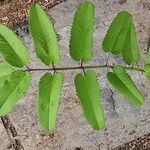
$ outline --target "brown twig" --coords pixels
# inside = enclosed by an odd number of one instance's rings
[[[11,146],[15,149],[13,150],[24,150],[24,148],[22,144],[21,140],[17,139],[14,138],[18,136],[18,134],[14,126],[8,116],[4,116],[2,117],[1,118],[1,119],[5,129],[6,129],[8,136],[11,142]]]

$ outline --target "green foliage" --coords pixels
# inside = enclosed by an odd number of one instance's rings
[[[145,74],[144,72],[145,77],[150,78],[150,64],[145,64],[144,68]]]
[[[122,11],[124,12],[120,12],[114,20],[111,25],[107,32],[107,33],[103,41],[102,47],[105,52],[111,52],[111,53],[116,55],[121,53],[126,64],[130,64],[139,60],[140,57],[136,40],[136,36],[134,24],[132,22],[132,17],[128,12]]]
[[[15,71],[10,75],[9,75],[3,84],[0,88],[0,116],[3,116],[10,112],[16,103],[23,95],[29,85],[31,77],[29,73],[26,73],[22,71]]]
[[[35,4],[31,6],[29,14],[29,24],[30,30],[33,40],[37,56],[39,57],[41,61],[47,65],[52,64],[50,63],[57,64],[58,64],[60,60],[59,48],[57,40],[57,37],[55,32],[53,23],[52,23],[50,18],[49,20],[49,17],[45,12],[40,5],[36,4]]]
[[[0,51],[2,54],[5,60],[12,65],[16,67],[22,67],[26,64],[28,64],[29,58],[27,51],[27,48],[26,47],[16,35],[8,28],[4,25],[0,24]]]
[[[56,73],[53,75],[49,73],[46,73],[41,79],[39,85],[39,91],[38,102],[38,106],[37,104],[38,110],[39,120],[41,125],[45,130],[50,131],[54,129],[56,125],[57,112],[59,103],[60,96],[63,79],[63,77],[61,73]]]
[[[70,48],[70,54],[73,59],[78,61],[80,60],[84,60],[82,61],[87,62],[91,60],[92,58],[93,40],[93,36],[94,18],[94,5],[90,2],[84,2],[86,3],[81,3],[75,14],[73,23],[71,31]]]
[[[2,62],[1,64],[0,62],[0,88],[2,86],[5,81],[6,81],[8,76],[13,72],[13,68],[6,62]]]
[[[125,70],[125,69],[119,66],[117,66],[112,70],[114,70],[114,74],[113,72],[109,72],[107,75],[107,77],[112,86],[116,88],[124,97],[128,99],[129,102],[136,106],[139,106],[143,104],[144,100],[143,96],[141,94],[130,77]]]
[[[0,117],[10,112],[16,103],[23,95],[29,85],[31,78],[30,71],[49,71],[53,70],[55,74],[47,73],[44,74],[39,83],[38,99],[37,104],[38,118],[43,129],[50,131],[54,129],[56,125],[57,115],[62,84],[63,84],[63,76],[61,73],[57,73],[58,70],[66,70],[79,69],[83,70],[84,74],[77,74],[75,77],[75,82],[76,92],[80,100],[80,103],[83,109],[84,115],[87,121],[93,129],[98,130],[104,128],[105,124],[104,117],[104,113],[101,104],[101,89],[99,89],[99,84],[97,80],[95,72],[91,71],[86,71],[86,69],[99,68],[106,68],[113,69],[114,72],[108,72],[107,77],[112,86],[118,90],[130,103],[136,106],[141,106],[145,100],[124,68],[144,72],[146,77],[150,77],[150,50],[148,53],[147,59],[145,63],[144,69],[125,66],[111,66],[107,65],[89,66],[84,66],[83,62],[89,62],[92,58],[94,18],[94,6],[92,2],[86,1],[80,5],[75,14],[71,30],[70,49],[70,54],[73,59],[77,61],[82,61],[81,66],[71,67],[73,66],[58,68],[53,64],[57,64],[60,62],[60,53],[56,34],[53,23],[41,6],[37,4],[32,5],[29,12],[29,26],[37,56],[39,57],[41,61],[47,65],[52,64],[54,68],[42,69],[28,68],[25,70],[19,70],[13,67],[22,67],[28,63],[29,55],[28,57],[27,49],[24,45],[10,29],[3,25],[0,25],[0,51],[7,62],[0,63]],[[138,61],[140,57],[136,39],[135,28],[132,22],[132,16],[126,11],[119,13],[112,23],[103,41],[103,48],[105,52],[110,52],[116,55],[121,54],[125,62],[128,64]]]
[[[13,72],[13,68],[6,62],[2,62],[1,64],[0,62],[0,77],[8,75],[12,73]]]
[[[97,80],[96,75],[93,71],[87,71],[84,75],[80,74],[76,75],[75,78],[75,85],[77,94],[80,100],[80,102],[82,106],[84,113],[84,115],[88,122],[91,126],[93,129],[98,130],[102,128],[104,128],[104,116],[102,108],[100,104],[100,100],[101,90],[99,88],[99,84]]]

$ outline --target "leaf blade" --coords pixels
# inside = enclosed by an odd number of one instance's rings
[[[80,100],[80,103],[83,109],[84,114],[86,119],[90,125],[93,129],[98,130],[104,128],[105,125],[104,120],[104,116],[102,106],[101,106],[99,101],[100,99],[100,95],[99,84],[96,78],[96,74],[92,71],[88,71],[84,74],[86,75],[78,74],[75,77],[75,82],[76,92]]]
[[[14,71],[12,67],[6,62],[2,62],[1,64],[0,62],[0,88],[2,86],[7,79],[8,76]]]
[[[29,57],[27,48],[16,35],[16,34],[7,27],[4,25],[0,24],[0,51],[2,54],[5,60],[13,66],[16,67],[22,67],[27,64],[28,64],[29,60]]]
[[[27,88],[29,85],[31,78],[30,74],[28,73],[26,73],[22,71],[14,71],[7,79],[3,85],[3,86],[0,87],[0,116],[4,116],[5,115],[11,111],[15,104],[22,96],[27,89]]]
[[[118,46],[118,47],[117,49],[116,43],[118,40],[120,35],[123,30],[123,29],[125,26],[127,30],[130,25],[131,21],[131,15],[126,12],[123,11],[123,12],[118,13],[117,17],[114,20],[111,24],[103,41],[102,47],[103,45],[103,50],[106,52],[112,52],[114,54],[118,54],[120,53],[122,48],[121,49],[122,45]]]
[[[2,62],[1,64],[0,62],[0,77],[8,75],[12,73],[13,72],[13,68],[6,62]]]
[[[114,68],[114,74],[113,72],[109,72],[107,75],[108,80],[112,86],[116,89],[132,104],[136,106],[139,106],[143,104],[144,100],[144,99],[142,95],[139,91],[130,77],[126,72],[125,69],[119,66],[118,66]]]
[[[42,128],[48,131],[50,131],[54,129],[56,125],[56,120],[58,108],[60,96],[63,79],[63,77],[61,73],[56,73],[53,75],[52,75],[48,73],[44,74],[40,81],[39,86],[39,93],[37,106],[38,108],[38,113],[40,124]]]
[[[30,9],[29,14],[29,24],[30,32],[32,36],[33,41],[37,56],[39,57],[41,61],[47,65],[52,64],[50,63],[57,64],[60,62],[60,56],[58,43],[57,39],[57,35],[56,35],[53,23],[52,23],[50,18],[49,20],[49,17],[43,9],[39,4],[33,4]]]
[[[73,59],[77,61],[82,60],[85,62],[87,62],[91,60],[92,58],[93,40],[93,36],[94,18],[94,6],[92,2],[83,2],[85,3],[81,3],[75,14],[72,26],[71,33],[70,45],[69,46],[70,50],[70,54]]]
[[[125,63],[130,64],[139,60],[140,56],[136,39],[136,34],[134,25],[132,22],[132,15],[127,12],[123,11],[119,13],[118,14],[117,16],[111,24],[107,32],[102,44],[103,50],[106,52],[110,52],[113,54],[117,55],[121,53],[125,62]]]

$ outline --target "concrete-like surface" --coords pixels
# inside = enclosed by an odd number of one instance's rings
[[[94,71],[96,71],[102,90],[102,104],[105,112],[106,124],[106,128],[100,131],[93,131],[87,124],[84,118],[75,92],[73,80],[75,74],[81,71],[68,71],[64,72],[64,84],[60,104],[58,115],[58,120],[57,127],[52,134],[48,134],[41,130],[38,124],[36,113],[36,101],[38,85],[38,82],[43,72],[38,72],[32,73],[33,80],[29,90],[26,94],[17,104],[13,111],[9,115],[10,118],[17,130],[19,135],[17,138],[20,138],[24,146],[24,150],[74,150],[80,147],[85,150],[105,150],[112,149],[127,142],[150,132],[150,82],[141,73],[135,72],[129,72],[132,76],[137,85],[145,97],[144,105],[139,108],[132,107],[130,104],[111,87],[106,78],[107,69],[99,69]],[[136,27],[139,44],[139,48],[141,53],[141,61],[138,63],[139,67],[143,65],[146,54],[146,48],[150,31],[150,0],[128,0],[123,4],[118,0],[93,0],[96,7],[95,20],[94,45],[94,56],[90,64],[105,64],[107,60],[109,64],[123,64],[122,59],[119,57],[110,56],[102,51],[101,44],[107,29],[111,22],[118,12],[125,10],[129,11],[133,16]],[[82,0],[69,0],[52,8],[49,13],[55,21],[56,30],[59,35],[62,60],[61,66],[68,66],[79,65],[71,59],[69,55],[69,34],[74,12],[79,4]],[[45,67],[36,57],[29,33],[25,33],[23,29],[19,28],[18,32],[25,43],[28,46],[31,58],[30,68],[40,68]],[[0,124],[0,150],[5,150],[9,142],[7,135],[1,123]]]

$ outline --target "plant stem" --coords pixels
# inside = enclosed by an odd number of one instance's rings
[[[85,68],[84,70],[83,60],[81,60],[81,67],[83,71],[83,72],[85,76]]]
[[[107,68],[113,69],[115,66],[111,65],[95,65],[93,66],[79,66],[73,67],[75,66],[69,67],[62,67],[48,68],[44,68],[30,69],[24,70],[28,72],[37,71],[54,71],[55,68],[55,71],[62,70],[60,71],[71,70],[84,69],[82,68],[87,69],[99,69],[104,68],[102,69]],[[140,68],[130,67],[124,66],[120,66],[123,67],[125,69],[136,71],[140,72],[144,72],[144,70]]]

